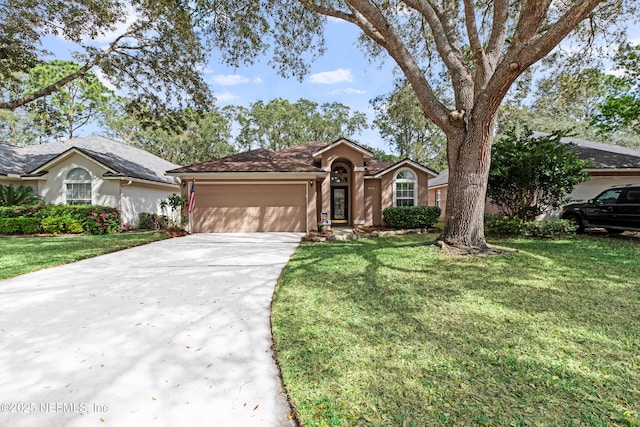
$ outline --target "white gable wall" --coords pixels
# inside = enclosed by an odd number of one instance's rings
[[[66,190],[65,181],[69,172],[76,167],[80,167],[88,171],[92,178],[92,204],[119,208],[119,181],[104,180],[102,177],[108,170],[95,162],[78,154],[74,154],[49,168],[44,180],[40,181],[38,192],[44,198],[47,203],[56,204],[66,204]]]
[[[130,224],[136,226],[138,225],[139,214],[144,212],[151,213],[162,214],[160,207],[160,201],[166,199],[173,194],[180,194],[180,188],[176,185],[174,189],[164,186],[156,186],[148,184],[134,183],[128,184],[128,180],[121,181],[122,189],[122,202],[120,207],[123,224]],[[179,212],[174,219],[179,220]],[[169,214],[171,209],[168,206]]]

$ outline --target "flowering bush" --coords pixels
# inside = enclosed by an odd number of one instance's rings
[[[0,219],[14,219],[21,218],[21,221],[4,221],[0,230],[0,234],[30,234],[39,232],[36,228],[41,229],[46,233],[56,234],[61,233],[74,233],[105,234],[121,232],[120,215],[117,209],[105,206],[85,205],[36,205],[34,206],[22,206],[0,207]],[[27,218],[30,221],[22,221]],[[16,224],[25,224],[24,226]]]
[[[91,212],[83,221],[83,227],[85,231],[91,234],[110,234],[118,232],[120,228],[120,216],[118,212],[111,208],[107,208],[110,210],[104,209],[97,209]]]

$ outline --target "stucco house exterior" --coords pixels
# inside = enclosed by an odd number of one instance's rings
[[[382,225],[382,209],[389,206],[412,205],[428,205],[428,180],[437,173],[409,159],[395,163],[373,158],[373,153],[361,146],[344,138],[331,143],[313,142],[276,152],[260,148],[224,158],[168,170],[167,175],[178,177],[184,183],[183,194],[187,194],[194,182],[196,206],[190,216],[191,232],[288,231],[307,232],[316,228],[319,221],[326,220],[328,226]]]
[[[145,151],[111,139],[100,136],[90,136],[60,142],[20,147],[0,143],[0,185],[29,186],[49,204],[89,204],[109,206],[120,210],[123,223],[137,224],[139,214],[143,212],[160,214],[159,202],[174,193],[180,193],[179,181],[175,178],[166,176],[165,171],[178,166]]]
[[[588,180],[577,185],[568,196],[572,201],[581,202],[587,201],[609,187],[615,185],[619,185],[640,183],[640,150],[569,137],[564,137],[561,142],[574,144],[572,150],[578,154],[581,160],[591,159],[592,166],[585,170],[589,176]],[[443,210],[441,218],[444,218],[445,212],[449,172],[447,168],[439,174],[439,176],[429,181],[429,200],[437,200],[440,196],[440,206]],[[497,213],[498,209],[487,200],[486,213]],[[559,211],[553,211],[542,216],[545,218],[557,218]],[[534,137],[544,135],[540,133],[533,133]]]

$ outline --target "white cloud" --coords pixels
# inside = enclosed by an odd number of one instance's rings
[[[216,100],[219,102],[229,102],[233,100],[238,98],[238,96],[230,92],[224,92],[219,94],[215,94]]]
[[[215,75],[210,78],[212,83],[224,86],[232,86],[246,83],[251,82],[249,78],[238,75]]]
[[[212,83],[224,86],[231,86],[248,83],[260,84],[264,81],[259,77],[255,78],[252,80],[246,77],[240,75],[232,74],[230,75],[216,75],[212,76],[210,80]]]
[[[334,71],[329,71],[312,74],[310,78],[311,83],[316,84],[335,84],[343,82],[353,82],[353,77],[350,69],[343,69],[341,68]]]
[[[113,30],[99,35],[92,41],[96,43],[103,44],[107,45],[113,41],[119,36],[128,30],[131,25],[138,20],[139,16],[135,10],[132,6],[128,6],[126,13],[127,16],[125,21],[116,24]],[[90,42],[87,38],[86,42]]]
[[[363,95],[367,93],[365,90],[358,89],[352,88],[345,88],[347,89],[343,89],[331,91],[332,96],[333,95],[339,95],[343,94],[350,95]]]
[[[123,92],[120,90],[114,85],[109,81],[107,80],[102,71],[98,69],[94,69],[92,70],[100,82],[105,86],[115,92],[119,94]]]

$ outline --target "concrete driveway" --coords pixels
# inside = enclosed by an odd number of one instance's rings
[[[269,307],[277,278],[300,241],[301,233],[242,233],[238,234],[200,234],[167,240],[29,274],[0,282],[0,425],[23,426],[261,426],[273,427],[293,425],[272,350]]]

